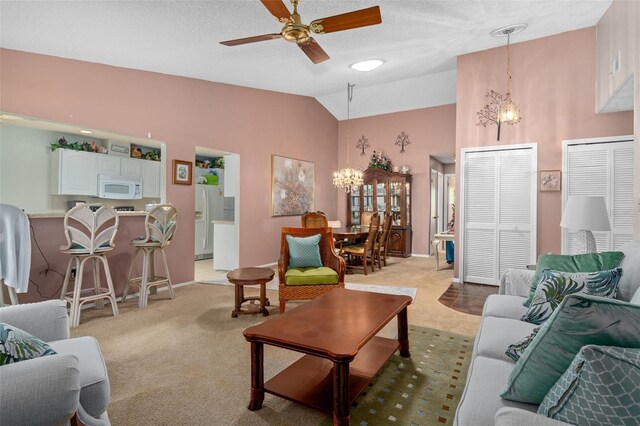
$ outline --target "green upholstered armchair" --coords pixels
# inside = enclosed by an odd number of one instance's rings
[[[284,227],[282,231],[281,242],[281,254],[278,263],[280,313],[284,313],[286,302],[290,300],[306,300],[313,299],[335,288],[344,287],[345,261],[335,253],[333,233],[331,228],[290,228]],[[290,267],[290,251],[287,236],[298,237],[308,237],[320,234],[318,245],[322,267]]]

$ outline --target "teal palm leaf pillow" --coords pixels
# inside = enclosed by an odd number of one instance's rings
[[[622,272],[621,267],[609,270],[585,273],[568,273],[547,269],[543,270],[532,301],[527,311],[521,320],[535,324],[541,324],[547,320],[568,294],[584,294],[608,298],[614,298]]]
[[[16,327],[4,323],[0,323],[0,365],[4,365],[17,362],[36,358],[47,355],[57,354],[48,344],[32,335]]]

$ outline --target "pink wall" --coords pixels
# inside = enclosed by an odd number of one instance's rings
[[[503,93],[505,89],[506,48],[502,47],[465,55],[458,57],[457,77],[456,134],[456,152],[459,159],[461,148],[472,147],[532,143],[538,143],[538,170],[558,170],[562,168],[562,140],[633,134],[633,112],[595,114],[595,28],[588,28],[530,41],[513,44],[511,50],[512,86],[512,98],[520,105],[522,120],[518,125],[502,127],[501,141],[496,143],[496,126],[476,126],[477,118],[476,113],[486,104],[485,93],[492,89]],[[539,192],[537,201],[538,253],[560,252],[561,192]],[[459,164],[455,173],[460,174]],[[459,197],[459,187],[455,194]]]
[[[315,162],[315,207],[334,217],[337,213],[335,202],[337,194],[331,183],[331,174],[337,166],[337,147],[338,125],[336,119],[313,98],[292,95],[135,70],[2,49],[0,65],[0,110],[144,138],[150,132],[153,138],[167,143],[167,164],[176,159],[194,161],[195,145],[241,154],[240,266],[258,265],[276,261],[279,254],[281,226],[298,226],[299,217],[270,217],[271,155],[278,154]],[[177,206],[182,218],[169,258],[172,277],[176,283],[193,280],[194,232],[194,186],[171,185],[171,172],[167,171],[167,200]],[[41,226],[54,228],[42,234],[54,235],[61,221],[46,221]]]
[[[417,254],[428,254],[430,199],[429,201],[430,154],[453,154],[455,147],[456,106],[452,104],[442,106],[381,115],[339,122],[339,161],[341,166],[346,165],[346,135],[348,127],[350,136],[349,157],[351,165],[366,170],[373,150],[382,151],[389,158],[394,166],[409,165],[413,181],[412,192],[413,202],[412,215],[413,242],[412,253]],[[408,135],[410,143],[405,149],[405,153],[401,155],[399,146],[395,145],[396,139],[402,130]],[[346,223],[347,212],[346,195],[341,195],[338,200],[338,212],[341,220]],[[357,141],[363,134],[367,137],[371,146],[367,149],[365,157],[360,155],[360,150],[356,148]]]

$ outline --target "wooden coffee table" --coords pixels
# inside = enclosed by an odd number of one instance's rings
[[[350,405],[378,372],[396,350],[400,349],[400,356],[410,357],[408,335],[407,308],[412,299],[408,296],[402,296],[350,290],[338,288],[281,315],[246,329],[243,336],[251,343],[251,399],[248,408],[253,411],[262,408],[265,392],[333,414],[333,425],[348,425],[350,420]],[[307,354],[264,384],[263,375],[263,344],[271,345]],[[379,331],[397,315],[398,340],[375,336]]]
[[[270,305],[268,298],[266,298],[266,283],[273,279],[275,271],[269,268],[255,267],[248,267],[233,270],[227,274],[227,279],[235,285],[235,308],[231,315],[234,319],[240,314],[249,314],[262,313],[264,317],[270,315],[266,307]],[[244,285],[260,285],[260,297],[253,296],[249,297],[244,296]],[[242,310],[241,307],[243,303],[248,301],[252,302],[258,299],[260,304],[258,310]]]

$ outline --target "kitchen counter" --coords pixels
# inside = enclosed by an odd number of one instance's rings
[[[64,218],[67,212],[63,211],[52,211],[54,212],[26,214],[31,219],[54,218]],[[146,216],[147,211],[118,211],[117,213],[119,217],[136,216]]]

